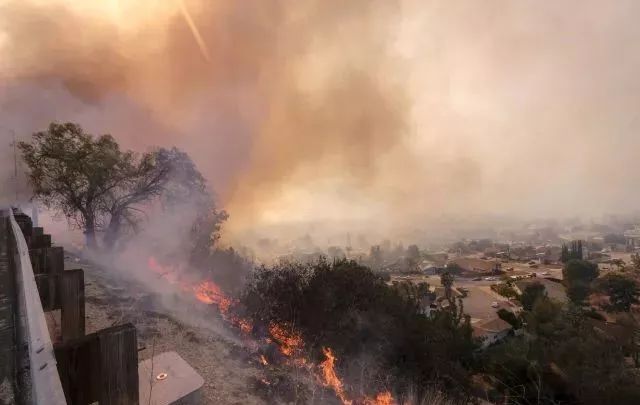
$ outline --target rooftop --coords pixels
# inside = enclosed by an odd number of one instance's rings
[[[480,321],[472,325],[473,331],[473,337],[480,337],[489,334],[495,334],[509,330],[513,327],[501,318],[493,318],[481,321]]]

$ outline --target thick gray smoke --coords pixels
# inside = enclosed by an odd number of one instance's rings
[[[468,221],[489,215],[521,217],[581,215],[590,216],[635,210],[640,177],[635,156],[640,146],[638,114],[640,49],[637,40],[640,29],[634,20],[640,9],[637,1],[524,2],[320,1],[279,0],[236,2],[188,0],[172,2],[146,1],[95,2],[6,0],[0,3],[0,123],[23,137],[54,120],[77,121],[92,131],[113,133],[125,146],[143,150],[153,145],[181,147],[191,154],[218,192],[231,215],[226,234],[230,240],[274,232],[275,226],[316,223],[384,230],[423,226],[446,215]],[[7,145],[9,132],[0,128],[1,144]],[[3,145],[3,174],[10,153]],[[5,180],[1,197],[9,198]]]

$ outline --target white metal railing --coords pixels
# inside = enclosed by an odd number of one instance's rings
[[[16,282],[17,286],[19,345],[26,346],[28,355],[29,378],[28,389],[31,395],[26,395],[26,401],[31,404],[41,405],[59,405],[66,404],[65,398],[57,368],[53,347],[47,326],[34,275],[27,245],[21,230],[13,215],[13,209],[8,209],[14,244],[12,251],[16,268]]]

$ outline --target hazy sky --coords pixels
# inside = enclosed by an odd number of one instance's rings
[[[258,0],[238,2],[194,0],[167,0],[56,1],[0,0],[0,141],[7,146],[10,127],[23,137],[53,121],[76,121],[95,133],[110,132],[126,146],[141,150],[154,145],[181,147],[193,156],[231,214],[228,231],[235,234],[282,221],[362,221],[373,226],[418,225],[446,214],[465,218],[493,214],[528,216],[598,215],[602,213],[635,210],[640,194],[638,115],[640,108],[640,25],[635,21],[640,10],[638,1],[478,1]],[[8,162],[9,147],[2,146],[2,162]]]

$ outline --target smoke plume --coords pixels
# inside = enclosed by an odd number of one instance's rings
[[[23,138],[53,120],[76,121],[95,133],[111,133],[126,147],[143,150],[153,145],[177,146],[189,152],[218,193],[222,204],[229,211],[228,238],[239,238],[277,224],[315,223],[315,229],[336,223],[347,228],[356,223],[375,229],[416,227],[448,214],[466,220],[485,215],[554,216],[599,214],[634,209],[640,172],[635,169],[635,153],[640,145],[637,129],[639,45],[636,40],[640,30],[633,19],[640,7],[636,1],[539,3],[395,1],[269,0],[234,2],[196,0],[154,1],[7,0],[0,2],[0,120],[3,146],[8,144],[9,128]],[[2,186],[2,198],[11,199],[9,188]]]

